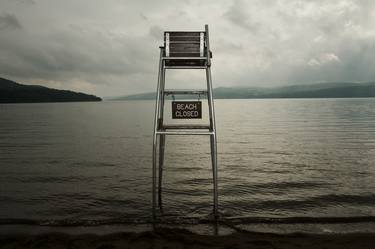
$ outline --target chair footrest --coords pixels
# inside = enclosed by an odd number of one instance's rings
[[[174,130],[179,129],[184,130],[182,129],[189,130],[194,130],[199,129],[206,130],[210,130],[211,127],[208,125],[190,124],[192,125],[163,125],[162,129],[160,130]]]
[[[214,135],[214,132],[210,130],[211,131],[194,130],[190,130],[183,129],[179,130],[175,130],[171,131],[165,130],[160,130],[156,131],[156,134],[159,135]]]

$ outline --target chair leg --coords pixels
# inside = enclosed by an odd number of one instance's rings
[[[218,217],[218,180],[217,157],[217,149],[216,132],[215,113],[214,108],[213,97],[211,70],[209,66],[206,70],[207,87],[208,91],[209,117],[210,115],[210,125],[213,132],[214,133],[210,136],[211,154],[212,165],[213,181],[213,189],[214,191],[213,196],[213,211],[215,219],[219,218]]]
[[[153,162],[152,169],[152,216],[154,222],[156,218],[156,184],[157,164],[156,160],[157,156],[157,136],[158,135],[154,134],[153,143],[153,154],[152,158]]]
[[[162,188],[163,174],[164,160],[165,142],[165,135],[161,135],[160,137],[159,150],[159,173],[158,192],[158,203],[160,211],[162,211]]]
[[[155,108],[154,130],[153,137],[153,143],[152,164],[152,219],[154,223],[156,219],[156,211],[157,199],[156,194],[157,182],[156,177],[157,179],[157,135],[158,123],[160,112],[160,95],[161,79],[163,67],[162,60],[163,51],[161,48],[160,52],[159,65],[158,79],[157,86],[157,92]]]
[[[213,207],[213,211],[215,219],[219,218],[218,217],[218,179],[217,160],[217,147],[216,134],[214,134],[210,136],[211,154],[212,167],[213,179],[213,183],[214,187],[213,189],[214,191],[213,196],[213,200],[214,204]]]

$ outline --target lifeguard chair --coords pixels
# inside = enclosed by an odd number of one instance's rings
[[[210,136],[211,157],[213,178],[213,214],[216,219],[218,216],[218,182],[216,129],[213,97],[212,93],[211,62],[212,54],[210,50],[208,25],[205,25],[205,30],[194,32],[170,31],[164,32],[164,46],[160,47],[159,71],[158,76],[154,125],[153,144],[152,186],[152,210],[153,218],[155,221],[157,204],[162,211],[162,183],[165,141],[167,135],[206,135]],[[203,95],[207,96],[209,116],[209,125],[193,125],[189,124],[181,125],[171,125],[165,124],[163,119],[164,115],[165,96],[170,95],[195,95],[199,96]],[[165,76],[167,69],[199,69],[206,70],[207,90],[165,90]],[[172,101],[172,118],[182,119],[201,118],[201,101],[188,102]],[[190,109],[183,109],[190,106]],[[158,155],[158,145],[159,147],[159,158]]]

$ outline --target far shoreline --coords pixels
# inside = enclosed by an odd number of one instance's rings
[[[68,103],[92,103],[92,102],[96,103],[105,102],[105,100],[101,99],[102,100],[98,100],[80,101],[57,101],[39,102],[0,102],[0,105],[5,105],[22,104],[51,104]]]

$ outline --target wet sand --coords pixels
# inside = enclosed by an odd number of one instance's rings
[[[64,233],[51,233],[32,235],[0,235],[0,248],[17,248],[21,249],[28,248],[65,248],[69,249],[82,248],[110,249],[121,248],[134,248],[141,249],[158,248],[162,249],[195,248],[228,248],[248,249],[255,248],[259,249],[276,248],[304,248],[308,249],[327,248],[333,249],[344,248],[357,248],[366,249],[375,248],[375,234],[320,234],[318,235],[297,233],[291,234],[284,234],[260,233],[241,231],[226,235],[200,235],[184,229],[170,228],[157,228],[152,231],[134,232],[124,232],[100,235],[90,234],[80,234],[76,235]]]

